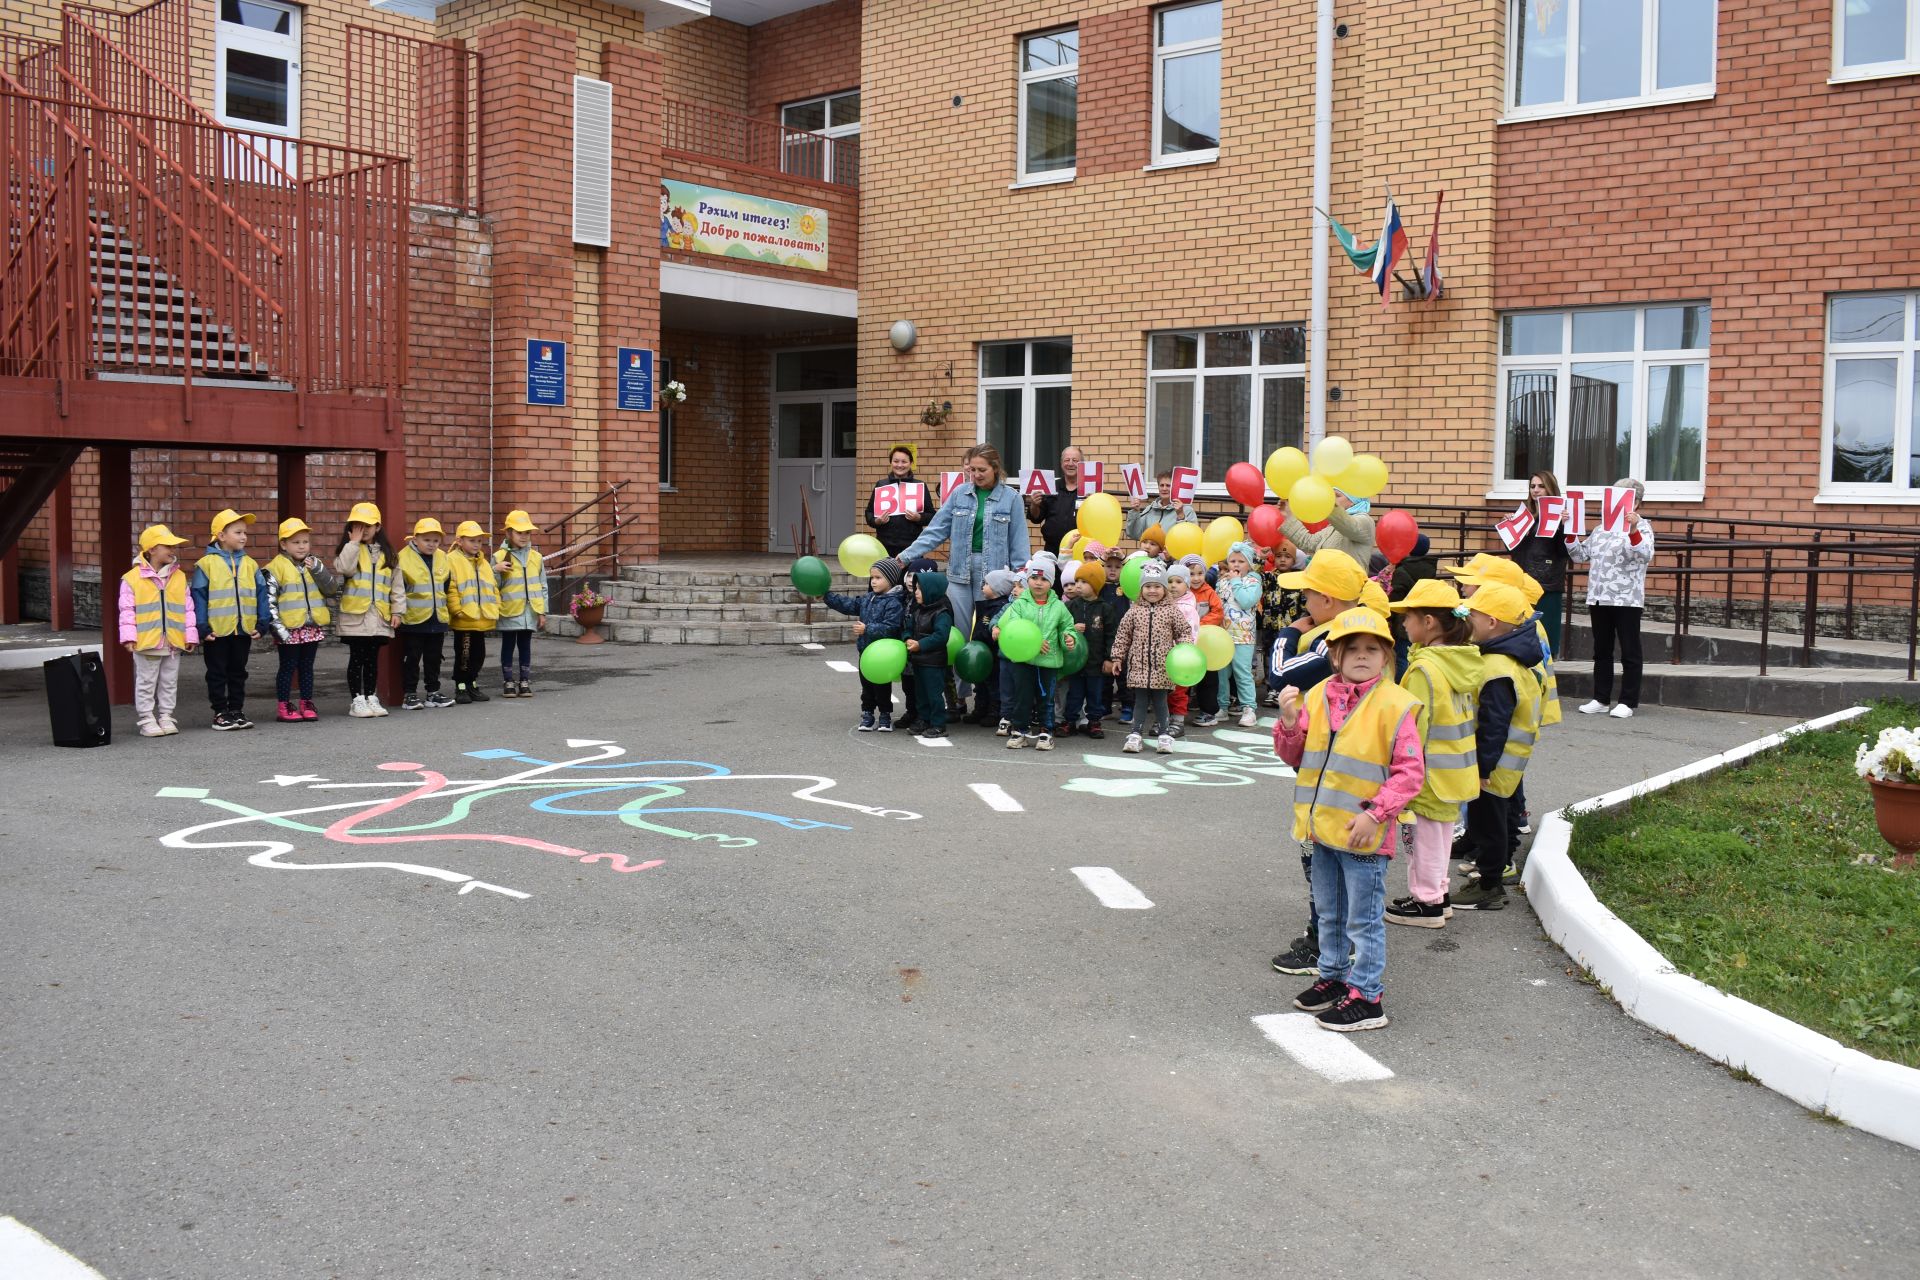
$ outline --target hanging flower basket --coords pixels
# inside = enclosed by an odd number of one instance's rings
[[[678,380],[670,380],[662,385],[660,395],[663,402],[672,405],[678,405],[684,403],[687,398],[687,389],[684,383]]]
[[[1876,822],[1882,837],[1895,849],[1894,867],[1912,867],[1920,847],[1920,729],[1895,726],[1883,730],[1873,745],[1862,743],[1856,754],[1856,771],[1867,781],[1874,801]]]

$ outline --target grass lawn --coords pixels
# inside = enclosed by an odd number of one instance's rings
[[[1735,769],[1681,784],[1609,812],[1579,815],[1573,822],[1572,857],[1599,898],[1684,972],[1875,1056],[1920,1068],[1920,870],[1889,871],[1891,850],[1877,832],[1868,787],[1853,771],[1854,749],[1888,725],[1920,723],[1920,707],[1886,701],[1867,716],[1829,731],[1806,734]],[[1879,865],[1855,862],[1864,853],[1878,856]]]

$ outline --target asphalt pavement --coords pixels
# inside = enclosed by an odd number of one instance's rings
[[[944,747],[854,730],[859,688],[835,651],[584,647],[542,640],[536,699],[227,734],[207,732],[189,667],[180,737],[140,741],[123,711],[109,748],[56,750],[31,672],[0,673],[0,1154],[0,1207],[107,1277],[1233,1277],[1244,1276],[1913,1277],[1920,1254],[1920,1154],[1814,1116],[1632,1022],[1545,940],[1524,901],[1435,930],[1390,929],[1386,1030],[1278,1044],[1253,1019],[1286,1013],[1305,980],[1274,975],[1267,959],[1299,931],[1305,902],[1283,778],[1259,732],[1196,733],[1174,756],[1121,756],[1119,735],[1036,754],[964,728]],[[1536,811],[1606,791],[1780,728],[1778,719],[1650,709],[1631,722],[1575,716],[1545,738],[1528,779]],[[1108,908],[1074,868],[1106,867],[1153,906]],[[341,708],[340,652],[323,655],[324,707]],[[270,708],[270,654],[254,658],[255,714]]]

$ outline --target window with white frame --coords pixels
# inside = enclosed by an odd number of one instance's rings
[[[1201,3],[1172,6],[1154,12],[1154,45],[1153,164],[1202,162],[1217,156],[1220,132],[1222,0]]]
[[[1828,306],[1821,493],[1835,496],[1908,498],[1920,501],[1920,396],[1916,309],[1920,296],[1911,292],[1833,297]]]
[[[1273,451],[1284,446],[1304,447],[1306,334],[1303,324],[1287,324],[1212,330],[1159,332],[1148,334],[1149,380],[1147,439],[1149,471],[1154,474],[1176,466],[1196,467],[1203,490],[1222,493],[1225,473],[1235,462],[1248,461],[1260,467]]]
[[[784,105],[780,122],[789,130],[805,132],[805,137],[790,132],[783,137],[781,171],[828,182],[853,183],[858,179],[858,154],[857,139],[860,132],[861,92],[856,89]],[[855,140],[837,148],[836,140]]]
[[[1007,472],[1055,467],[1061,452],[1070,444],[1072,341],[1067,338],[981,344],[980,351],[979,413],[980,441],[996,448]]]
[[[1524,496],[1532,473],[1551,470],[1566,487],[1601,487],[1626,476],[1644,481],[1650,498],[1681,499],[1704,496],[1710,306],[1684,303],[1643,307],[1506,314],[1501,317],[1500,379],[1504,397],[1497,442],[1496,493]]]
[[[1866,78],[1920,72],[1920,0],[1834,0],[1834,79]]]
[[[1073,178],[1077,162],[1078,28],[1023,37],[1020,42],[1019,179],[1023,181],[1064,181]]]
[[[1710,96],[1715,84],[1717,0],[1509,0],[1509,116],[1549,115]]]

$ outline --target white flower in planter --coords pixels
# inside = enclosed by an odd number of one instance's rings
[[[1856,771],[1860,777],[1887,782],[1920,783],[1920,728],[1894,726],[1881,731],[1876,742],[1870,745],[1864,742],[1857,748],[1855,764]]]
[[[662,387],[662,398],[666,403],[677,404],[684,403],[687,398],[687,388],[683,382],[676,380],[669,380]]]

